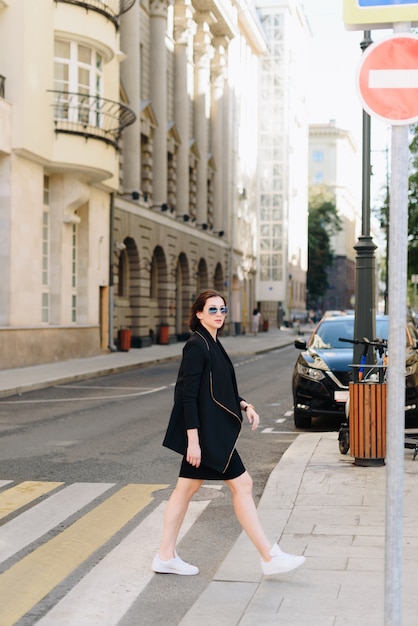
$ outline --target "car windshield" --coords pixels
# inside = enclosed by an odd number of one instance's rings
[[[349,348],[349,343],[339,341],[339,338],[353,339],[354,331],[354,319],[341,318],[337,321],[322,322],[318,327],[315,334],[313,334],[309,343],[310,347],[317,349],[322,349]],[[388,339],[388,319],[376,319],[376,338],[383,339]]]

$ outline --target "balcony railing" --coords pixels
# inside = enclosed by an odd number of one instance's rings
[[[136,118],[135,113],[123,104],[99,97],[85,94],[50,90],[54,95],[53,107],[55,127],[55,132],[78,135],[87,138],[94,138],[112,145],[117,149],[122,130],[133,123]]]
[[[134,4],[136,0],[56,0],[56,2],[62,2],[79,6],[87,10],[91,10],[100,13],[115,24],[117,29],[119,26],[119,17],[130,9]]]
[[[4,99],[5,97],[5,83],[6,79],[4,76],[0,75],[0,97]]]

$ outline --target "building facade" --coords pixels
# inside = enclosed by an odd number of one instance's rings
[[[255,297],[258,204],[257,179],[259,58],[265,52],[265,40],[255,9],[244,0],[174,1],[152,0],[0,0],[0,219],[2,235],[0,246],[0,367],[12,367],[87,356],[118,347],[119,330],[130,329],[133,346],[144,347],[166,335],[171,342],[184,337],[188,330],[187,317],[191,301],[200,290],[211,286],[225,293],[231,310],[226,332],[244,332]]]
[[[1,227],[0,262],[2,278],[0,286],[0,365],[6,368],[94,354],[108,346],[109,249],[110,235],[109,215],[111,200],[119,185],[119,152],[122,129],[134,121],[136,115],[121,101],[119,81],[120,45],[119,21],[122,12],[132,7],[134,0],[83,3],[45,0],[18,0],[11,2],[3,0],[0,4],[0,73],[2,77],[2,96],[0,100],[0,215]]]
[[[143,0],[135,5],[121,23],[121,46],[128,59],[121,65],[121,82],[129,103],[138,118],[124,133],[120,188],[115,197],[113,266],[114,270],[114,331],[128,327],[132,334],[132,346],[143,347],[168,334],[169,341],[176,341],[188,335],[188,314],[191,302],[202,289],[214,288],[227,295],[230,311],[226,331],[230,333],[243,332],[250,322],[249,308],[254,299],[255,286],[257,226],[257,139],[259,60],[265,49],[265,40],[256,14],[245,1],[236,2]]]
[[[301,2],[292,0],[259,0],[257,5],[267,42],[267,52],[262,59],[260,103],[259,193],[260,197],[258,270],[257,275],[257,298],[264,318],[280,326],[284,321],[291,322],[306,316],[307,229],[308,221],[308,115],[305,86],[306,78],[307,50],[310,34]]]
[[[350,132],[336,126],[335,120],[331,120],[328,124],[312,124],[309,128],[309,181],[311,193],[326,193],[329,200],[334,203],[341,221],[342,229],[332,237],[331,244],[334,254],[334,262],[328,273],[329,288],[323,297],[322,309],[343,310],[354,308],[355,284],[355,254],[354,246],[357,242],[361,221],[359,197],[361,186],[360,163],[356,145]]]

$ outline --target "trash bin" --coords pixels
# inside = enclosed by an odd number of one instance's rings
[[[269,321],[268,319],[264,319],[263,321],[262,328],[263,332],[268,332],[269,328]]]
[[[129,351],[131,347],[131,330],[129,329],[120,329],[118,333],[118,338],[119,350],[122,351]]]
[[[168,345],[169,343],[169,325],[164,323],[162,323],[159,328],[159,335],[158,340],[159,344],[164,345]]]
[[[241,327],[241,322],[234,322],[234,335],[237,336],[241,335],[242,332]]]
[[[386,454],[386,405],[387,383],[365,382],[349,383],[349,400],[350,404],[349,419],[350,455],[355,458],[354,463],[361,466],[383,465]]]

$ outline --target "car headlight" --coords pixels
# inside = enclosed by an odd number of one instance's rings
[[[317,369],[303,365],[299,363],[298,362],[297,369],[298,373],[303,376],[310,379],[315,381],[319,381],[323,379],[325,376],[323,372]]]

